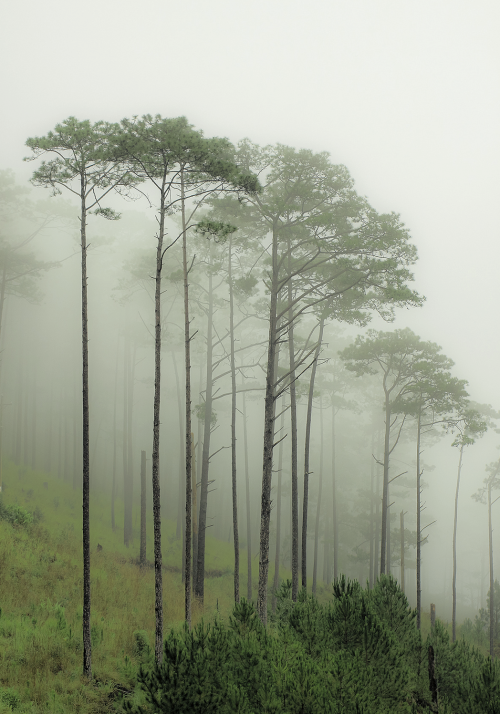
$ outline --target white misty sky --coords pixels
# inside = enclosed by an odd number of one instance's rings
[[[500,193],[500,42],[500,5],[493,0],[350,0],[340,1],[254,0],[250,3],[227,0],[168,2],[161,0],[89,0],[84,5],[66,0],[4,4],[0,19],[0,36],[2,104],[1,165],[27,176],[32,166],[21,163],[26,137],[43,134],[67,117],[114,120],[135,114],[185,115],[208,135],[224,135],[235,141],[247,136],[261,144],[278,142],[330,153],[334,162],[347,165],[359,189],[378,210],[400,212],[419,250],[416,287],[428,297],[425,309],[405,312],[395,326],[407,324],[426,339],[436,340],[457,364],[457,373],[470,381],[473,397],[499,407],[497,306],[500,290],[497,275],[500,229],[495,211]]]
[[[419,251],[415,287],[428,298],[424,309],[403,311],[394,327],[409,326],[424,339],[436,340],[456,363],[456,375],[469,380],[471,397],[500,408],[498,305],[500,296],[500,227],[497,214],[500,191],[500,4],[495,0],[267,0],[240,1],[90,0],[82,4],[71,0],[4,2],[0,14],[1,135],[0,164],[27,178],[33,166],[22,162],[26,137],[44,134],[68,116],[114,121],[133,114],[158,113],[168,117],[184,115],[207,135],[227,136],[234,142],[247,136],[261,144],[278,142],[330,153],[333,161],[348,166],[359,192],[367,196],[377,210],[400,212]],[[484,475],[483,464],[499,457],[491,438],[491,452],[465,486],[465,502]],[[442,498],[451,503],[449,483]]]

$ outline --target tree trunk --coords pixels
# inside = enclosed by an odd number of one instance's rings
[[[417,534],[416,553],[416,573],[417,617],[417,629],[421,628],[421,509],[421,471],[420,462],[421,422],[421,414],[419,409],[417,424],[417,441],[416,464],[417,472],[416,495],[417,500],[416,507]]]
[[[385,427],[384,450],[383,477],[382,511],[381,526],[381,543],[380,574],[386,574],[387,537],[388,505],[389,460],[390,454],[390,429],[391,425],[390,420],[391,415],[390,410],[390,405],[389,394],[386,390],[385,401]]]
[[[124,524],[123,529],[124,544],[127,548],[130,543],[131,530],[132,524],[132,502],[129,496],[129,452],[127,442],[129,433],[127,421],[129,412],[128,408],[129,392],[129,383],[128,376],[130,353],[130,348],[128,335],[126,330],[124,337],[123,385],[123,441],[122,445],[123,465],[123,484],[124,506]]]
[[[37,387],[36,374],[36,364],[33,373],[32,400],[32,406],[31,445],[31,468],[34,472],[36,468],[36,448],[37,432],[36,411],[37,407],[36,392]]]
[[[297,416],[295,358],[293,312],[292,302],[293,298],[293,287],[291,278],[287,284],[289,309],[288,314],[288,332],[289,366],[290,374],[289,379],[291,431],[291,472],[292,494],[292,601],[297,602],[299,584],[299,543],[298,492],[298,452],[297,429]],[[291,247],[288,243],[288,270],[290,275],[292,270],[291,265]]]
[[[247,600],[252,601],[252,564],[251,529],[250,491],[249,480],[248,451],[247,421],[245,393],[243,392],[242,396],[243,400],[243,424],[244,446],[245,476],[246,498],[246,519],[247,541]]]
[[[231,394],[231,471],[232,493],[233,532],[234,554],[234,599],[237,604],[240,600],[239,589],[239,540],[237,506],[237,487],[236,440],[236,376],[235,363],[234,332],[234,301],[232,275],[232,235],[229,239],[228,262],[229,300],[230,316],[230,358],[231,380],[232,385]]]
[[[276,364],[275,357],[278,339],[277,328],[278,269],[278,236],[277,227],[273,225],[271,280],[270,293],[268,351],[267,358],[265,396],[263,455],[263,463],[260,534],[259,541],[259,575],[257,608],[262,624],[267,625],[267,593],[269,562],[269,532],[270,528],[272,475],[274,440]]]
[[[280,553],[281,543],[281,512],[282,490],[282,476],[283,454],[283,441],[280,441],[279,447],[278,466],[278,481],[277,492],[276,515],[276,538],[275,561],[275,570],[274,575],[272,609],[275,613],[277,601],[276,594],[279,587]],[[284,422],[284,406],[282,403],[282,410],[279,435],[281,440],[283,438]]]
[[[336,417],[335,404],[332,402],[332,430],[331,434],[332,460],[332,466],[331,470],[332,476],[332,520],[333,542],[333,580],[336,581],[338,577],[338,559],[339,533],[337,513],[336,475]]]
[[[178,412],[179,440],[179,450],[180,454],[179,467],[178,511],[177,516],[176,538],[184,537],[184,521],[185,515],[183,505],[184,505],[185,487],[185,441],[184,420],[182,410],[182,403],[179,376],[175,354],[172,350],[172,358],[177,392]],[[184,566],[182,569],[182,582],[184,582]],[[184,564],[184,545],[183,547],[182,561]]]
[[[141,567],[146,565],[146,453],[143,449],[141,452],[141,516],[140,529],[140,557],[139,559]]]
[[[198,551],[197,580],[195,584],[195,595],[203,605],[204,599],[205,546],[206,542],[207,516],[210,456],[211,425],[213,384],[213,285],[211,263],[210,259],[210,267],[208,271],[208,296],[207,329],[206,372],[206,379],[204,425],[200,495],[199,533],[198,540]]]
[[[18,465],[21,465],[22,443],[23,437],[22,433],[23,415],[23,411],[22,407],[23,403],[23,386],[24,382],[23,377],[23,360],[21,360],[19,368],[18,383],[18,389],[16,409],[16,423],[15,454],[15,460]],[[60,471],[59,476],[60,478]]]
[[[181,208],[183,239],[182,245],[183,259],[184,305],[185,367],[186,395],[185,417],[186,439],[185,455],[186,459],[185,481],[186,487],[186,511],[185,534],[185,561],[184,565],[185,581],[185,619],[187,626],[191,629],[191,516],[192,509],[191,476],[191,459],[192,455],[191,434],[191,374],[190,351],[189,302],[188,268],[187,263],[187,241],[185,211],[184,176],[183,169],[181,169]],[[199,574],[199,561],[198,563],[198,576]]]
[[[83,675],[88,679],[92,679],[91,654],[91,602],[90,579],[90,512],[89,505],[90,483],[89,419],[89,392],[88,369],[88,327],[87,304],[87,269],[86,265],[87,253],[86,229],[85,180],[83,173],[81,179],[81,245],[82,267],[82,404],[82,441],[83,463],[82,485],[83,517],[83,618]]]
[[[404,513],[402,510],[400,513],[400,550],[401,572],[401,579],[400,586],[404,595],[405,592],[405,557],[404,534]]]
[[[196,582],[197,554],[198,540],[199,535],[198,530],[198,519],[197,496],[197,481],[196,458],[195,449],[194,434],[191,432],[192,448],[192,461],[191,465],[192,471],[192,513],[193,531],[192,535],[193,541],[193,554],[192,573],[193,583]]]
[[[315,532],[314,551],[313,577],[312,592],[316,596],[317,582],[318,556],[319,546],[319,532],[320,528],[321,506],[322,493],[323,473],[323,418],[322,401],[320,398],[320,455],[319,474],[318,497],[316,516]]]
[[[463,453],[463,444],[460,448],[459,463],[458,467],[454,517],[453,544],[453,567],[452,590],[452,641],[456,642],[456,572],[457,568],[456,557],[456,541],[457,527],[458,505],[459,488]]]
[[[159,472],[160,466],[160,408],[161,386],[161,340],[162,336],[161,321],[161,290],[165,212],[165,194],[163,189],[161,195],[159,230],[157,236],[156,269],[155,276],[155,332],[154,389],[153,430],[152,459],[152,486],[153,508],[155,581],[155,659],[157,664],[161,665],[163,657],[163,599],[162,576],[161,523],[161,496]]]
[[[134,500],[133,491],[134,476],[133,441],[133,416],[134,398],[135,368],[137,344],[135,341],[132,351],[129,345],[128,371],[127,376],[128,385],[127,416],[126,425],[127,423],[127,436],[126,440],[127,446],[127,494],[125,504],[128,500],[128,506],[127,510],[128,514],[127,528],[128,534],[128,543],[133,544],[133,504]]]
[[[119,339],[117,339],[117,344],[116,359],[114,381],[114,393],[113,416],[113,454],[112,477],[111,506],[111,523],[112,529],[114,532],[116,526],[115,521],[115,508],[116,486],[117,447],[117,382],[118,372],[119,350]]]
[[[374,548],[374,535],[375,531],[374,524],[374,499],[375,461],[374,457],[375,447],[375,424],[372,424],[372,431],[370,471],[370,516],[369,567],[369,586],[371,590],[374,585],[374,553],[376,552]]]
[[[494,602],[494,583],[493,560],[493,551],[492,528],[491,509],[492,503],[491,499],[492,479],[489,480],[488,487],[488,506],[489,550],[490,589],[489,610],[489,642],[490,656],[493,660],[494,654],[495,609]]]
[[[323,337],[324,317],[322,316],[319,322],[319,331],[318,340],[311,372],[308,399],[305,438],[304,465],[304,478],[302,532],[302,560],[301,564],[302,572],[302,588],[307,589],[307,538],[308,504],[309,472],[311,426],[314,391],[314,387],[318,361]],[[317,558],[317,552],[315,557]]]

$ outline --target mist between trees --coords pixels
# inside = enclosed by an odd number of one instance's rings
[[[111,495],[110,527],[121,530],[130,552],[155,563],[156,661],[161,662],[163,637],[161,517],[175,520],[179,568],[185,584],[185,619],[190,626],[192,596],[203,604],[207,536],[234,543],[234,599],[253,599],[264,626],[280,583],[280,568],[290,570],[292,602],[303,588],[321,593],[342,573],[372,587],[380,574],[393,574],[417,609],[417,627],[432,598],[442,619],[455,619],[486,605],[487,555],[480,578],[469,569],[462,580],[456,558],[460,524],[460,481],[470,448],[500,416],[493,409],[470,401],[466,381],[453,373],[453,361],[435,344],[405,328],[367,329],[373,315],[392,323],[398,308],[418,308],[424,299],[414,288],[411,270],[418,253],[398,214],[379,214],[357,191],[346,167],[333,164],[329,155],[280,145],[260,147],[245,139],[235,147],[224,139],[207,139],[183,118],[165,119],[149,115],[115,124],[80,122],[71,117],[45,136],[28,140],[37,189],[18,184],[10,171],[0,173],[0,315],[3,458],[55,474],[84,493],[84,673],[91,677],[90,586],[89,489]],[[441,502],[425,502],[428,480],[441,477],[422,461],[432,447],[451,465],[456,479],[446,496],[456,519],[448,534],[450,569],[432,578],[433,537],[443,511]],[[492,561],[491,490],[497,488],[498,470],[493,464],[479,497],[490,504],[490,519],[481,538],[489,542]],[[154,540],[145,542],[144,511],[154,511]],[[124,501],[124,522],[115,519],[114,503]],[[482,561],[480,547],[472,560]]]

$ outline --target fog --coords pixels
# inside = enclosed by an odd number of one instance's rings
[[[278,144],[330,153],[332,163],[346,165],[358,190],[379,213],[398,212],[418,251],[411,288],[427,298],[422,308],[399,308],[391,325],[374,314],[369,327],[380,331],[409,327],[424,340],[438,343],[455,364],[452,375],[467,380],[471,400],[500,409],[497,325],[499,230],[494,208],[500,194],[498,5],[492,1],[417,3],[376,0],[344,3],[255,2],[247,6],[220,0],[207,4],[191,0],[175,6],[149,0],[138,6],[129,2],[86,3],[84,14],[57,0],[39,4],[21,4],[4,11],[0,31],[3,103],[0,170],[11,169],[19,186],[26,186],[38,162],[24,163],[26,138],[45,135],[66,117],[111,121],[146,113],[185,117],[207,136],[224,136],[236,144],[246,136],[261,146]],[[7,294],[2,320],[0,389],[3,396],[3,456],[80,484],[81,288],[77,205],[73,202],[32,239],[26,249],[40,260],[57,264],[34,281],[41,294],[37,302]],[[118,497],[123,498],[124,392],[133,383],[132,448],[136,490],[141,449],[150,460],[152,439],[154,307],[149,269],[154,271],[156,220],[145,199],[129,203],[113,197],[111,204],[123,214],[119,222],[89,218],[89,336],[92,488],[110,494],[114,443]],[[377,384],[350,376],[348,398],[358,406],[336,414],[340,570],[365,582],[369,576],[366,537],[372,470],[380,452],[372,440],[375,413],[383,421],[382,394],[376,410]],[[451,620],[452,534],[459,450],[451,447],[454,433],[424,445],[423,527],[432,522],[422,554],[422,608],[435,601],[440,618]],[[460,488],[458,524],[458,618],[471,617],[485,604],[488,585],[487,507],[470,499],[486,477],[485,466],[498,459],[499,436],[492,430],[465,451]],[[161,447],[162,515],[179,518],[178,478],[182,468],[178,401],[184,378],[182,293],[176,280],[165,280]],[[209,517],[212,535],[227,540],[231,538],[230,397],[214,402],[217,418],[211,446]],[[203,302],[210,248],[194,236],[189,249],[194,262],[191,280],[193,408],[203,403],[205,387],[206,321]],[[258,566],[264,404],[261,390],[246,395],[252,536],[255,570]],[[415,531],[415,451],[412,426],[394,451],[390,476],[408,469],[403,485],[391,487],[394,551],[398,551],[399,513],[404,509],[407,529]],[[317,383],[330,380],[338,351],[366,329],[334,323],[327,326]],[[311,575],[321,446],[318,396],[314,408],[309,522]],[[240,537],[247,544],[242,393],[238,398],[238,473]],[[283,441],[283,565],[290,562],[289,437]],[[239,378],[248,386],[264,386],[265,346],[249,348]],[[331,409],[324,407],[324,505],[331,503]],[[266,341],[268,326],[262,316],[245,321],[238,338],[241,346]],[[20,217],[0,226],[1,237],[16,242],[37,229],[36,220]],[[221,276],[214,327],[222,333],[227,325],[227,284]],[[330,578],[328,523],[323,514],[325,532],[320,549],[319,581]],[[415,549],[408,545],[406,556],[406,591],[415,605]],[[299,404],[299,489],[303,462],[305,398]],[[46,189],[32,188],[26,199],[59,205]],[[182,267],[177,245],[167,255],[166,276]],[[493,547],[496,554],[500,544],[498,505],[493,506]],[[194,440],[201,446],[201,422],[193,415]],[[305,317],[296,330],[306,338],[312,323]],[[230,391],[227,374],[216,384],[220,394]],[[170,221],[169,236],[178,234],[178,224]],[[401,577],[395,553],[392,574]],[[271,548],[273,553],[275,514],[273,510]],[[215,245],[214,260],[226,247]],[[266,300],[262,284],[257,295]]]

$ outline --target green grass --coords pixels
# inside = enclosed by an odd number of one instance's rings
[[[132,688],[140,659],[134,652],[134,632],[145,631],[150,643],[154,643],[154,569],[138,567],[139,531],[134,529],[133,545],[128,549],[123,543],[123,530],[110,528],[110,498],[101,493],[91,495],[91,542],[92,664],[94,680],[90,685],[82,677],[82,516],[81,493],[72,489],[71,485],[44,473],[38,473],[11,463],[4,468],[2,503],[4,518],[0,522],[0,712],[101,712],[113,710],[112,703],[120,690]],[[206,572],[214,576],[206,578],[204,609],[193,600],[193,624],[218,612],[225,618],[233,607],[233,545],[207,537]],[[178,627],[184,618],[184,586],[181,580],[181,542],[175,538],[176,523],[163,518],[162,530],[164,613],[165,635],[169,627]],[[34,522],[26,525],[13,524],[5,520],[7,512],[15,506],[34,515]],[[152,519],[148,513],[147,557],[152,567]],[[115,504],[116,524],[123,524],[123,501]],[[246,568],[242,567],[240,591],[246,593]],[[241,551],[241,562],[246,564],[246,551]],[[253,586],[256,593],[257,562]],[[290,573],[283,570],[282,577],[290,577]]]

